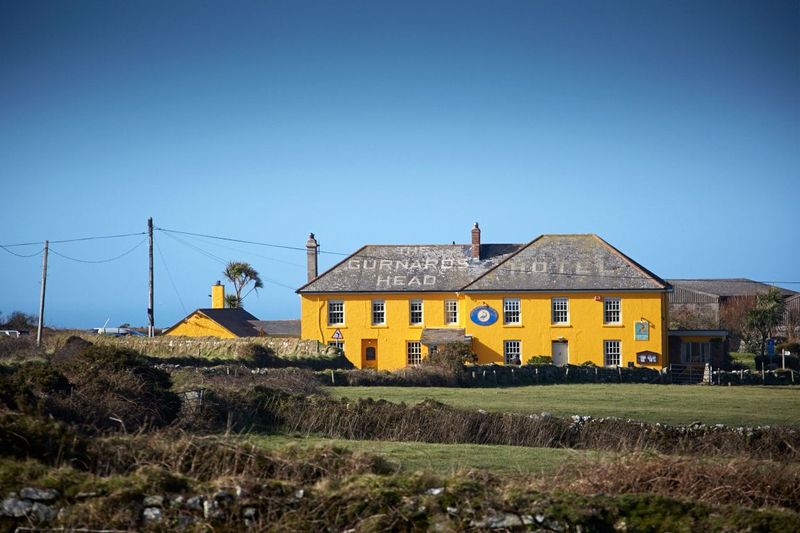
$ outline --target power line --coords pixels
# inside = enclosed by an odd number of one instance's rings
[[[7,246],[0,245],[0,248],[12,255],[22,258],[29,258],[38,256],[42,254],[43,252],[44,251],[40,250],[32,254],[19,254],[10,250],[9,250]],[[41,243],[36,243],[39,244],[43,244]]]
[[[271,257],[248,250],[237,248],[214,242],[211,242],[207,240],[201,240],[202,238],[192,236],[191,238],[195,239],[203,243],[215,246],[229,250],[275,262],[280,263],[299,268],[305,268],[305,266],[300,264]]]
[[[198,237],[202,237],[226,241],[242,243],[268,247],[301,251],[306,251],[306,247],[299,247],[283,245],[238,239],[205,234],[196,233],[176,230],[172,230],[158,227],[157,230],[170,233],[174,233],[188,235]]]
[[[81,263],[96,264],[106,263],[114,261],[119,259],[131,253],[141,246],[147,239],[143,239],[133,247],[119,255],[107,259],[97,260],[85,260],[72,257],[63,254],[51,248],[50,247],[50,252],[66,259]]]
[[[85,241],[119,238],[141,235],[145,235],[147,232],[138,232],[136,233],[131,233],[111,235],[95,236],[83,237],[70,239],[54,240],[49,240],[50,244],[58,244]],[[26,246],[43,244],[43,241],[33,241],[35,242],[20,243],[5,245],[0,245],[2,248]]]
[[[165,233],[167,236],[205,256],[210,259],[221,263],[227,265],[228,261],[216,255],[186,241],[176,236],[169,233]],[[297,288],[272,279],[264,279],[263,281],[294,291]],[[183,233],[189,233],[185,232],[180,232]]]

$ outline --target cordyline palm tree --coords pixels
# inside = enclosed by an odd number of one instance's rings
[[[249,293],[263,287],[263,283],[258,273],[250,264],[245,262],[232,261],[227,264],[223,274],[233,284],[235,293],[226,296],[226,303],[228,307],[235,308],[241,307],[242,301]],[[252,283],[253,287],[242,297],[242,291]]]

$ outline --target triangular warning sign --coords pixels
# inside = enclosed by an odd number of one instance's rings
[[[336,329],[332,336],[332,339],[339,340],[343,339],[343,336],[340,330],[341,329]]]

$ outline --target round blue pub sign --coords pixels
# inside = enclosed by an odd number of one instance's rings
[[[498,318],[498,313],[492,308],[486,305],[476,306],[471,312],[470,315],[471,321],[478,325],[487,326],[496,322]]]

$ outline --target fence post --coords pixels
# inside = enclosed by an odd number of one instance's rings
[[[335,376],[334,371],[332,368],[330,371],[332,385],[335,385]]]
[[[620,383],[622,382],[621,371],[621,367],[618,366],[618,378]]]

